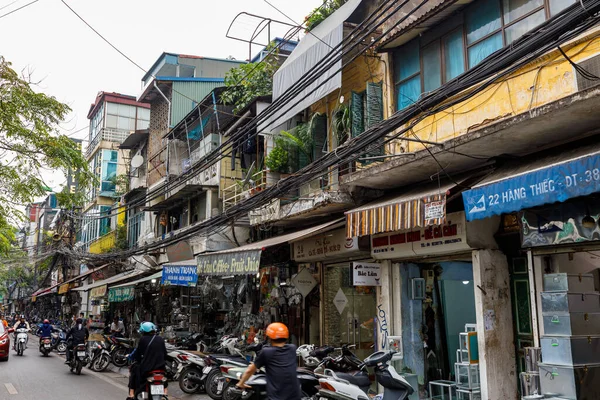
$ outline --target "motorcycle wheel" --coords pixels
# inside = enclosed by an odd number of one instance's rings
[[[183,370],[179,378],[179,384],[180,388],[184,393],[189,394],[193,394],[197,392],[200,388],[200,383],[197,383],[190,380],[190,378],[195,378],[200,379],[202,375],[201,371],[200,371],[195,368],[190,368]]]
[[[96,372],[101,372],[105,371],[108,367],[111,361],[107,354],[101,354],[101,355],[93,359],[91,363],[90,364],[90,369]]]
[[[222,393],[222,400],[231,400],[235,399],[231,396],[231,394],[229,390],[230,386],[232,386],[233,382],[231,381],[228,382],[226,381],[223,386]]]
[[[65,342],[61,342],[57,345],[56,350],[60,353],[65,353],[67,349],[67,346]]]
[[[80,375],[83,366],[81,362],[81,361],[78,360],[75,367],[75,371],[76,375]]]
[[[17,353],[20,356],[22,356],[24,351],[23,346],[23,344],[21,343],[19,343]]]
[[[128,358],[127,360],[128,353],[126,348],[120,348],[116,350],[115,350],[112,355],[112,361],[114,365],[120,368],[126,366],[128,362]]]
[[[219,392],[218,387],[219,378],[223,378],[220,369],[213,369],[208,375],[206,381],[206,393],[214,400],[222,400],[223,387]]]

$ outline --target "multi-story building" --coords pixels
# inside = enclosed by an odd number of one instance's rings
[[[88,115],[90,121],[89,134],[89,142],[85,154],[90,169],[98,181],[88,190],[87,201],[83,211],[83,220],[80,237],[80,241],[86,250],[97,240],[115,229],[115,224],[111,222],[112,218],[102,218],[102,215],[110,216],[119,196],[127,191],[126,187],[129,181],[128,162],[128,151],[118,149],[119,145],[126,140],[132,132],[148,129],[150,118],[150,105],[136,101],[135,97],[116,93],[100,92],[91,106]],[[95,252],[104,251],[114,243],[114,238],[107,238],[105,243],[98,244],[98,249],[91,249]]]

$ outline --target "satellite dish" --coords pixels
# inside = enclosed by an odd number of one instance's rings
[[[144,158],[140,155],[135,155],[131,160],[131,166],[134,168],[138,168],[143,165],[144,161]]]

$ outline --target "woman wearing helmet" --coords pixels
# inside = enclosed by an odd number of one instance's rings
[[[266,369],[267,383],[267,392],[269,400],[299,400],[301,396],[300,384],[297,375],[297,367],[296,346],[292,344],[288,344],[289,334],[288,328],[282,323],[271,323],[267,328],[266,334],[270,341],[272,346],[263,348],[254,361],[247,369],[244,373],[237,386],[241,388],[247,387],[245,383],[257,370],[264,367]]]
[[[165,343],[162,337],[157,335],[157,327],[151,322],[141,322],[139,332],[142,336],[136,348],[133,353],[133,357],[134,363],[130,369],[129,390],[129,396],[126,400],[131,400],[135,399],[135,392],[143,387],[144,380],[151,371],[165,370],[165,360],[167,353]],[[165,396],[166,394],[166,385],[165,383]]]

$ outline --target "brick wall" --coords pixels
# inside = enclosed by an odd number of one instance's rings
[[[151,103],[151,110],[149,130],[148,151],[148,172],[147,181],[148,187],[156,183],[166,175],[166,149],[162,149],[166,142],[162,139],[169,129],[169,107],[166,100],[159,96]]]

